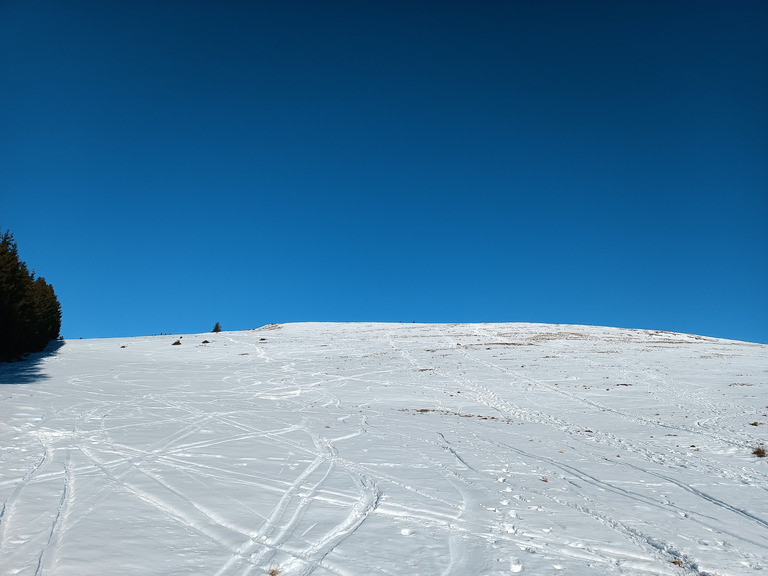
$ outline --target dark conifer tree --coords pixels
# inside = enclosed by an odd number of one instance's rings
[[[19,259],[17,246],[10,232],[5,232],[0,239],[0,360],[14,360],[27,353],[43,350],[49,342],[59,336],[61,321],[61,308],[52,286],[47,283],[44,278],[35,278],[24,262]]]
[[[0,354],[4,360],[18,355],[17,351],[22,347],[22,333],[19,328],[22,324],[26,306],[26,284],[28,273],[24,264],[19,260],[17,247],[10,232],[5,232],[0,241],[0,327]]]
[[[52,286],[46,282],[44,278],[38,277],[31,285],[31,299],[34,311],[34,317],[32,335],[34,342],[33,348],[42,349],[52,340],[59,336],[61,321],[61,309]]]

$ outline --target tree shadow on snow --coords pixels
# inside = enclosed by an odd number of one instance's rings
[[[37,353],[29,354],[24,358],[20,360],[11,362],[0,362],[0,385],[16,385],[31,384],[49,378],[42,370],[43,361],[47,358],[56,355],[57,351],[66,344],[63,340],[55,340],[50,342],[44,351]]]

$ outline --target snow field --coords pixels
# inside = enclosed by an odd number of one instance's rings
[[[490,575],[527,574],[721,575],[752,574],[768,567],[768,465],[750,452],[768,437],[768,346],[661,332],[577,326],[518,324],[426,325],[394,324],[288,324],[247,331],[183,336],[181,346],[170,346],[177,336],[69,341],[57,351],[20,364],[0,365],[0,574],[207,574],[219,576],[278,573],[288,575]]]

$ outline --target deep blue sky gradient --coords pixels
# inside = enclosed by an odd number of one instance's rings
[[[217,321],[232,331],[283,321],[552,322],[663,329],[768,343],[768,33],[767,1],[488,2],[312,1],[240,2],[4,0],[0,8],[0,227],[14,232],[23,260],[55,286],[64,310],[63,336],[73,338],[207,331]]]

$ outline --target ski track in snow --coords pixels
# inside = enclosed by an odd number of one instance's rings
[[[170,346],[176,336],[70,341],[53,355],[36,358],[45,379],[26,384],[14,384],[14,365],[0,365],[0,574],[200,574],[240,576],[276,573],[295,576],[576,574],[717,576],[751,574],[768,569],[768,465],[750,451],[765,440],[768,423],[768,346],[653,331],[558,325],[510,324],[436,325],[352,324],[271,325],[251,331],[183,336],[181,346]]]

